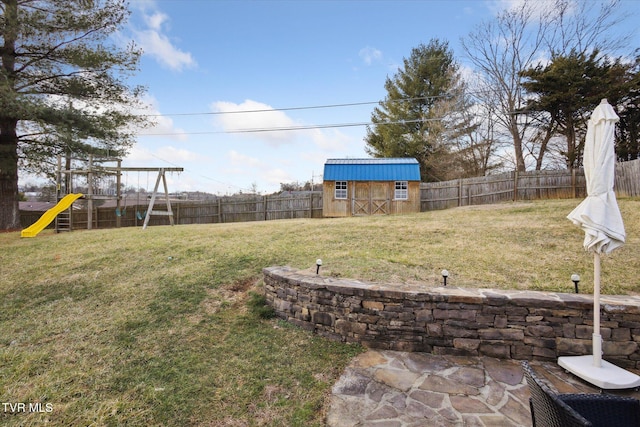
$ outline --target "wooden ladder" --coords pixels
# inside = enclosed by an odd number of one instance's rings
[[[56,233],[65,232],[71,231],[71,208],[59,213],[56,218],[56,222],[55,227]]]

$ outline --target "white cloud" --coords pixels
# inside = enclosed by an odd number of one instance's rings
[[[319,129],[314,129],[309,131],[311,137],[315,145],[324,151],[335,152],[343,150],[347,144],[349,144],[351,140],[349,137],[335,129],[327,130],[323,131]]]
[[[154,165],[160,162],[180,165],[185,162],[196,162],[204,160],[202,155],[185,149],[173,147],[169,145],[151,149],[140,144],[135,144],[130,150],[125,159],[127,166],[138,166],[143,167],[152,163]]]
[[[230,150],[228,154],[232,167],[233,166],[260,167],[261,163],[259,159],[242,154],[234,150]]]
[[[190,53],[184,52],[172,45],[167,36],[153,29],[141,31],[135,31],[136,40],[141,47],[144,53],[154,57],[160,64],[177,71],[181,71],[185,68],[191,68],[196,66],[196,62]]]
[[[182,50],[175,46],[166,33],[166,28],[171,18],[166,14],[158,11],[155,2],[146,1],[137,3],[138,9],[142,15],[142,19],[146,28],[133,28],[132,30],[135,41],[142,49],[145,55],[149,55],[162,65],[176,71],[181,71],[186,68],[194,68],[197,64],[191,53]]]
[[[312,125],[294,120],[282,111],[275,110],[267,104],[251,100],[247,100],[240,104],[222,101],[213,102],[210,107],[214,113],[227,113],[214,116],[214,124],[225,132],[236,133],[244,137],[262,141],[273,147],[277,147],[289,144],[307,145],[310,149],[310,144],[324,151],[334,152],[343,150],[345,146],[351,143],[352,139],[337,129],[314,129]],[[270,131],[252,132],[256,130],[266,130],[275,129]],[[308,129],[291,130],[300,127]]]
[[[171,146],[164,146],[156,148],[146,147],[140,144],[136,144],[122,162],[122,167],[133,167],[137,168],[146,167],[156,168],[163,167],[183,167],[188,172],[198,164],[204,161],[203,155]],[[169,191],[190,191],[201,190],[207,186],[203,184],[203,180],[188,173],[174,172],[168,172],[165,176]],[[158,176],[156,171],[144,172],[126,172],[123,181],[127,187],[144,188],[148,191],[153,190]],[[163,191],[161,186],[159,191]]]
[[[146,95],[143,100],[143,101],[147,108],[143,110],[136,111],[136,113],[149,115],[154,124],[153,126],[140,131],[138,135],[163,134],[168,138],[178,141],[186,141],[187,137],[186,133],[183,129],[174,127],[174,123],[172,117],[161,115],[158,106],[158,102],[152,95]]]
[[[366,65],[372,65],[372,63],[382,61],[383,55],[381,51],[373,47],[367,46],[359,51],[359,55]]]
[[[266,104],[250,100],[247,100],[240,104],[222,101],[214,102],[211,106],[212,112],[227,113],[214,116],[214,120],[216,125],[221,127],[226,132],[232,132],[245,133],[255,138],[257,133],[250,131],[260,129],[285,129],[301,125],[287,116],[284,112],[275,110],[270,106]],[[259,138],[265,141],[270,145],[277,146],[293,142],[296,132],[283,130],[283,131],[274,130],[259,133]]]
[[[473,86],[478,81],[479,77],[477,71],[473,68],[465,64],[459,64],[459,72],[463,80],[467,83]]]
[[[515,0],[494,0],[489,3],[489,7],[497,14],[505,10],[513,11],[522,8],[525,4],[531,11],[534,17],[538,18],[547,16],[549,12],[549,7],[553,8],[553,2],[539,1]],[[575,1],[569,1],[569,11],[575,10]]]
[[[295,181],[291,174],[284,170],[279,168],[275,168],[267,171],[262,175],[263,180],[270,184],[279,184],[281,183]]]
[[[146,163],[155,160],[155,159],[149,150],[139,146],[141,145],[135,145],[130,149],[128,154],[124,160],[127,163],[124,165],[129,166],[138,165],[141,163]]]
[[[538,66],[544,67],[548,66],[551,62],[551,56],[549,52],[541,50],[541,51],[537,52],[536,57],[533,58],[531,62],[531,66],[535,67]]]
[[[155,0],[135,0],[134,5],[140,10],[145,11],[151,9],[155,9],[157,8],[157,4]]]
[[[178,148],[171,146],[166,146],[158,149],[156,152],[158,158],[170,160],[172,163],[181,164],[181,162],[192,162],[202,160],[202,155],[185,149]]]
[[[234,150],[228,151],[229,167],[225,169],[225,175],[248,176],[253,176],[256,181],[274,185],[278,185],[283,182],[288,182],[293,180],[291,173],[284,169],[275,167],[269,162],[264,162],[255,157],[240,153]]]
[[[144,15],[144,19],[147,24],[151,30],[160,31],[163,23],[168,21],[169,17],[165,14],[160,12],[156,12],[151,15]]]

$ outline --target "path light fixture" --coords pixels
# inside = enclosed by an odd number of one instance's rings
[[[447,279],[449,275],[449,274],[448,270],[444,269],[441,272],[441,274],[443,278],[443,283],[446,288],[447,283]]]
[[[322,261],[321,259],[317,259],[316,261],[316,265],[317,269],[316,270],[316,274],[319,274],[320,267],[322,266]]]
[[[575,288],[575,292],[576,294],[579,293],[578,289],[578,285],[580,280],[580,276],[579,275],[574,273],[574,274],[571,275],[571,280],[573,281]]]

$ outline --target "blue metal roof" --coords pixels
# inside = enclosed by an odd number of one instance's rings
[[[368,159],[329,159],[325,162],[323,179],[326,181],[394,181],[398,180],[405,181],[420,181],[420,171],[419,164],[416,159],[410,158],[370,158]]]

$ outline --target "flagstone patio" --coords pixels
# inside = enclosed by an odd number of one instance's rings
[[[509,427],[531,426],[531,421],[528,401],[529,393],[519,361],[482,357],[439,356],[426,353],[369,350],[353,360],[333,388],[327,423],[330,427],[413,427],[421,426],[464,427]],[[539,376],[547,381],[552,389],[560,393],[599,393],[595,388],[566,372],[555,363],[532,361],[531,365]],[[640,398],[640,391],[616,391],[617,394]]]

